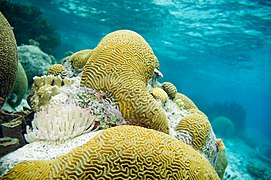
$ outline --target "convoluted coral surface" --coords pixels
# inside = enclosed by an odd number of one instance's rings
[[[206,116],[199,114],[190,114],[182,118],[178,124],[175,129],[177,131],[186,131],[190,133],[192,137],[192,143],[193,147],[197,150],[202,148],[204,145],[206,141],[208,132],[211,130],[211,126]]]
[[[16,42],[11,26],[1,12],[0,13],[0,30],[1,28],[0,35],[0,107],[4,104],[4,100],[9,94],[12,91],[13,85],[15,81],[17,68],[18,60],[17,50],[16,47],[17,47]]]
[[[2,178],[5,179],[68,179],[179,179],[219,179],[216,173],[207,160],[192,148],[172,137],[161,132],[141,127],[124,125],[125,126],[119,126],[105,130],[97,135],[84,145],[73,150],[69,153],[54,160],[38,161],[28,161],[19,163]]]
[[[117,102],[120,110],[124,118],[129,122],[129,120],[136,121],[141,125],[165,132],[169,132],[167,120],[165,113],[161,106],[155,100],[147,90],[146,86],[149,80],[153,76],[155,68],[159,68],[159,63],[148,43],[138,34],[132,31],[126,30],[120,30],[109,34],[104,37],[93,51],[87,63],[84,68],[81,80],[81,84],[96,90],[101,90],[109,94],[112,94]]]
[[[177,89],[174,84],[173,84],[169,82],[164,82],[162,85],[162,87],[169,96],[170,98],[174,99],[177,92]]]
[[[163,89],[159,88],[154,88],[150,89],[150,92],[155,99],[161,101],[162,104],[165,104],[168,100],[168,96],[167,94]]]

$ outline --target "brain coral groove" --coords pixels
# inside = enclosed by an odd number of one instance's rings
[[[89,59],[84,68],[81,80],[81,84],[93,89],[100,90],[112,94],[117,102],[123,116],[129,123],[129,120],[135,120],[147,127],[162,131],[168,133],[169,130],[166,116],[164,111],[147,90],[147,84],[150,78],[153,76],[155,68],[159,69],[159,63],[148,43],[138,34],[132,31],[126,30],[120,30],[109,34],[104,37],[93,51]]]
[[[0,106],[1,108],[4,103],[4,101],[11,91],[12,91],[16,76],[16,74],[18,62],[17,47],[16,42],[11,26],[1,12],[0,13],[0,30],[1,28],[0,35]]]
[[[136,126],[123,125],[107,129],[97,135],[84,145],[73,150],[65,155],[53,160],[37,161],[32,161],[22,162],[18,164],[3,177],[3,179],[28,179],[32,177],[36,179],[124,179],[174,179],[178,180],[183,179],[192,179],[199,180],[206,179],[210,180],[219,178],[210,163],[204,157],[191,147],[164,133],[150,129]]]

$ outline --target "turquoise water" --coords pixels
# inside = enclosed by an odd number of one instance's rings
[[[45,1],[27,0],[12,1],[35,5],[41,8],[44,17],[54,24],[61,37],[61,44],[55,51],[56,58],[61,59],[66,51],[76,51],[88,48],[94,48],[102,37],[110,32],[120,29],[128,29],[136,31],[144,37],[153,49],[159,60],[164,77],[160,81],[169,81],[175,84],[179,91],[187,95],[202,109],[206,109],[206,114],[212,113],[208,106],[214,103],[229,103],[233,101],[242,107],[246,114],[244,129],[236,129],[244,135],[269,147],[271,134],[270,128],[271,116],[271,10],[271,1],[265,0],[242,0],[238,1],[230,0],[147,0],[138,1],[126,0],[106,0],[102,1],[94,0],[55,0]],[[236,114],[233,109],[231,114]]]

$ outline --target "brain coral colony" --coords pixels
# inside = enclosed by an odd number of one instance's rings
[[[155,179],[209,179],[207,180],[219,179],[215,171],[208,161],[195,150],[187,145],[168,135],[161,132],[141,127],[124,125],[105,130],[96,136],[84,145],[73,150],[67,154],[54,160],[32,161],[23,162],[18,164],[10,171],[5,175],[3,179],[80,179]]]
[[[14,82],[15,82],[18,62],[18,57],[16,47],[16,41],[11,27],[6,19],[0,11],[0,25],[1,29],[0,34],[0,108],[3,105],[5,100],[11,91],[12,91]]]
[[[89,49],[79,51],[65,58],[61,64],[56,64],[49,68],[47,75],[41,76],[36,76],[27,100],[34,114],[32,121],[26,128],[25,138],[29,144],[1,158],[2,163],[0,168],[3,172],[3,179],[29,179],[33,178],[44,179],[67,179],[71,178],[104,179],[222,179],[227,163],[222,140],[216,138],[209,121],[206,115],[198,109],[191,99],[184,95],[170,82],[158,83],[157,78],[163,76],[159,70],[159,63],[151,48],[142,36],[130,30],[119,30],[106,35],[93,50]],[[96,132],[92,138],[85,135]],[[49,151],[40,152],[42,148]],[[58,147],[54,152],[49,150]],[[37,152],[39,153],[39,157],[34,157]],[[29,158],[29,153],[33,156],[33,159]],[[60,148],[66,146],[66,151]],[[13,157],[20,157],[14,161]],[[72,148],[67,149],[72,143]],[[24,155],[27,151],[28,155]]]

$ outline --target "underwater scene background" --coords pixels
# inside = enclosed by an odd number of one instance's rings
[[[143,36],[152,48],[160,64],[160,70],[163,74],[163,78],[159,79],[160,82],[172,82],[178,90],[188,96],[208,117],[217,136],[225,139],[226,151],[233,152],[235,156],[229,157],[231,163],[235,160],[240,164],[247,164],[243,171],[248,174],[251,179],[268,179],[271,159],[271,133],[270,129],[271,113],[271,2],[267,0],[181,0],[143,0],[139,1],[125,0],[50,0],[46,1],[28,0],[11,0],[7,1],[0,1],[2,5],[8,2],[21,4],[16,7],[26,12],[19,15],[18,11],[13,12],[3,5],[0,9],[14,28],[15,37],[18,45],[27,44],[29,39],[37,41],[44,52],[55,57],[55,63],[59,62],[70,52],[74,52],[84,49],[93,49],[105,35],[116,30],[125,29],[133,30]],[[250,152],[252,148],[259,149],[257,153],[262,163],[242,157],[244,152]],[[227,117],[230,122],[215,122],[220,116]],[[228,174],[228,179],[242,179],[242,177]],[[248,161],[240,163],[240,159]]]

